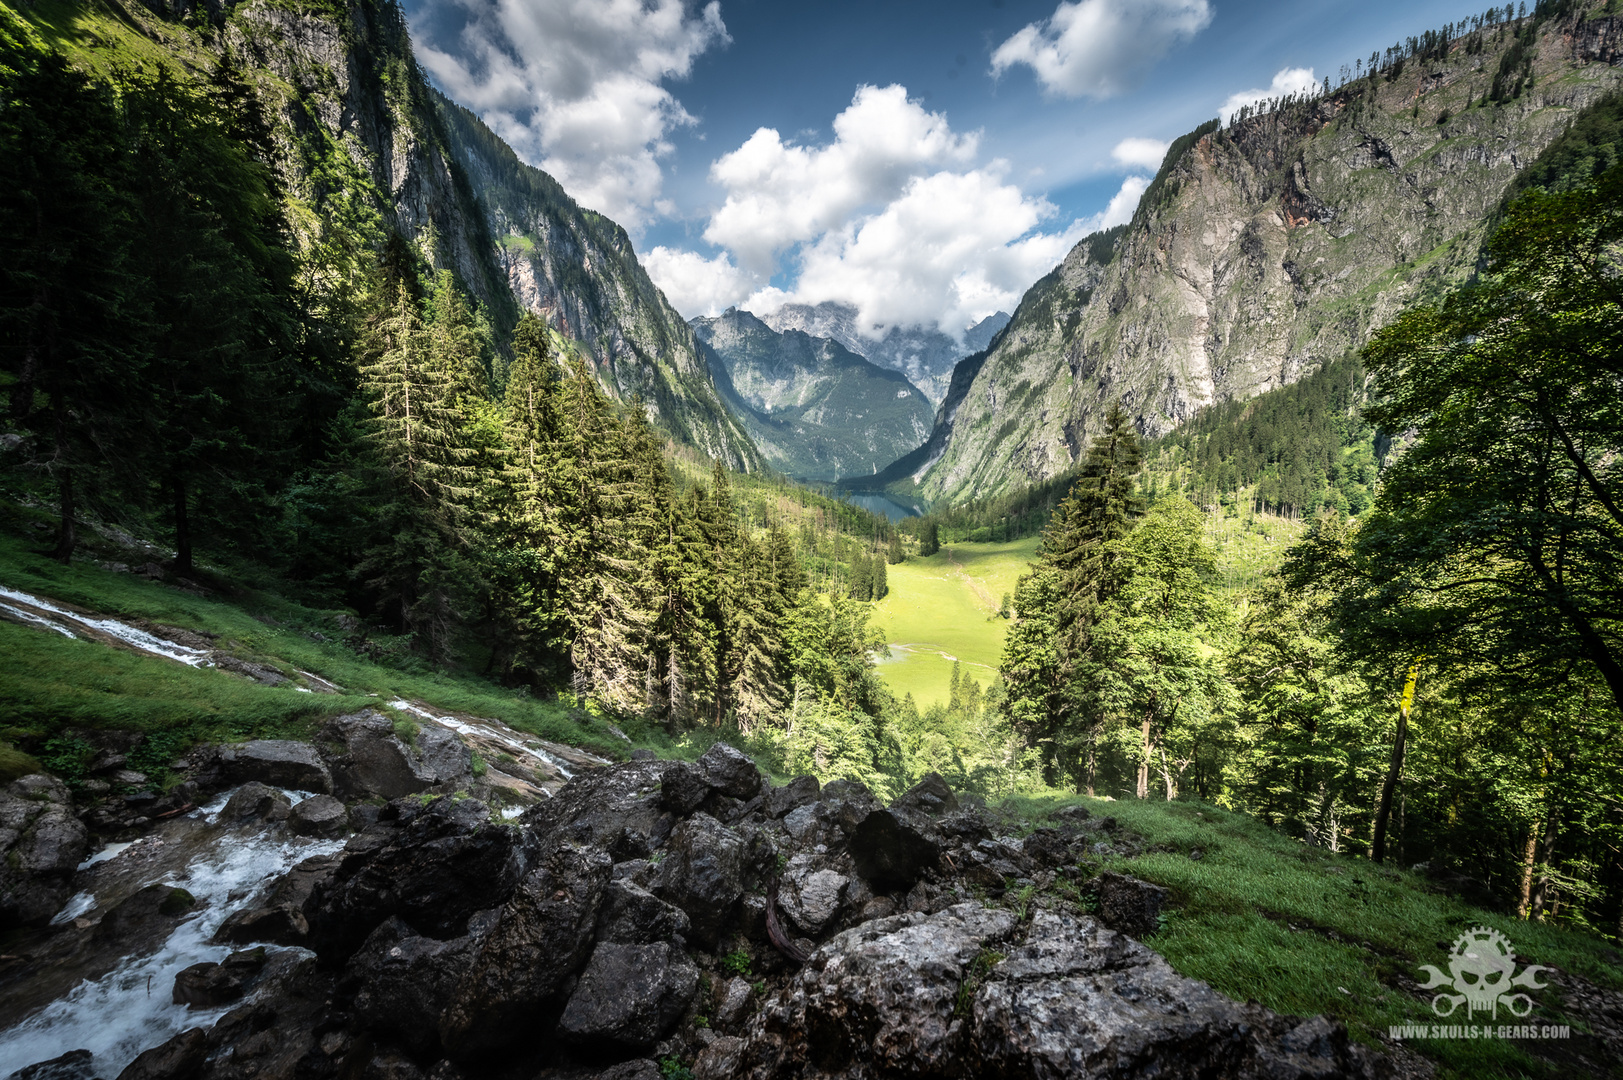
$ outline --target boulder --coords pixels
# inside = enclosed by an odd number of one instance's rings
[[[697,765],[678,762],[666,771],[661,782],[661,796],[663,806],[679,816],[686,816],[695,812],[711,794],[712,789]]]
[[[662,779],[680,763],[656,760],[641,760],[618,764],[578,775],[553,797],[528,810],[520,820],[538,836],[602,848],[617,862],[650,858],[668,836],[676,818],[662,804]]]
[[[714,789],[724,795],[742,800],[752,799],[762,789],[762,775],[749,757],[729,744],[717,741],[698,760],[697,765],[705,781]]]
[[[443,941],[422,937],[401,920],[392,916],[376,929],[346,965],[346,977],[359,985],[354,1000],[355,1013],[362,1026],[374,1034],[396,1039],[420,1058],[438,1057],[440,1017],[451,1000],[475,948],[472,938],[465,936]]]
[[[337,793],[347,798],[374,796],[390,800],[425,791],[448,793],[464,786],[472,777],[472,754],[454,732],[434,724],[419,725],[409,741],[402,739],[395,731],[395,719],[375,709],[335,718],[321,730],[320,741],[333,749],[332,770]]]
[[[780,908],[794,926],[806,936],[817,937],[836,920],[850,883],[849,878],[831,869],[812,870],[809,857],[797,856],[790,861],[781,879],[778,900]]]
[[[71,1051],[49,1060],[30,1065],[11,1073],[6,1080],[91,1080],[96,1076],[92,1052],[83,1048]]]
[[[43,923],[56,913],[72,894],[71,877],[89,849],[89,832],[74,815],[69,791],[59,780],[44,774],[32,774],[13,781],[0,792],[0,931],[15,926]]]
[[[278,790],[258,781],[250,781],[241,785],[230,797],[219,815],[219,821],[228,824],[244,824],[256,821],[267,822],[278,822],[287,820],[291,812],[292,803],[288,796]]]
[[[461,935],[472,913],[501,904],[530,870],[537,844],[533,835],[514,825],[492,823],[489,808],[478,800],[438,798],[423,806],[408,798],[386,806],[387,817],[350,839],[338,868],[328,878],[317,882],[302,910],[310,928],[307,944],[330,963],[344,960],[384,919],[395,915],[426,936],[444,939]]]
[[[1038,828],[1024,839],[1021,846],[1023,854],[1032,859],[1036,866],[1046,869],[1052,869],[1073,861],[1070,845],[1058,829],[1050,828]]]
[[[302,801],[292,808],[289,819],[290,827],[295,834],[303,836],[334,837],[341,835],[348,830],[348,813],[343,803],[332,795],[317,795]]]
[[[314,746],[308,743],[288,740],[253,740],[246,743],[222,747],[219,752],[219,765],[228,783],[242,784],[253,781],[276,787],[330,794],[332,790],[332,776]]]
[[[686,913],[626,879],[614,879],[606,886],[598,920],[597,939],[601,942],[635,945],[652,944],[690,933],[690,920]]]
[[[95,931],[95,939],[99,946],[126,954],[140,954],[153,951],[196,906],[196,899],[187,891],[170,885],[156,884],[146,887],[128,897],[103,916]]]
[[[849,836],[866,816],[881,805],[875,796],[861,783],[845,779],[837,779],[824,786],[821,793],[821,817],[830,824],[836,826]]]
[[[232,954],[222,963],[205,962],[191,966],[176,974],[171,1001],[193,1008],[214,1008],[241,998],[251,980],[265,965],[265,949],[260,947]]]
[[[806,775],[793,778],[787,785],[769,789],[766,794],[764,805],[767,816],[773,819],[782,818],[798,808],[812,804],[818,800],[821,788],[818,780],[815,776]]]
[[[590,953],[594,928],[612,864],[608,855],[599,849],[563,843],[550,850],[505,903],[493,928],[480,940],[440,1022],[441,1042],[452,1056],[461,1057],[492,1050],[530,1036],[529,1020],[539,1006],[559,991],[567,977],[575,973]]]
[[[256,906],[240,909],[227,917],[212,938],[217,943],[238,943],[267,942],[286,945],[302,945],[307,938],[309,927],[303,909],[315,887],[332,876],[342,861],[341,855],[323,855],[307,858],[296,865],[275,884],[264,901]]]
[[[724,1028],[733,1028],[745,1019],[753,992],[750,983],[740,976],[735,976],[725,984],[717,1002],[714,1013],[714,1022]]]
[[[663,1080],[666,1074],[654,1060],[639,1058],[617,1064],[605,1070],[593,1074],[586,1080]],[[431,1076],[430,1080],[439,1080]]]
[[[202,1073],[208,1052],[207,1032],[200,1027],[183,1031],[162,1044],[140,1054],[119,1074],[117,1080],[194,1080]]]
[[[694,941],[713,953],[725,931],[731,928],[735,909],[742,895],[746,844],[737,834],[701,812],[678,825],[670,837],[667,856],[661,865],[661,879],[657,893],[689,916]]]
[[[701,1052],[695,1062],[693,1069],[694,1080],[730,1080],[741,1075],[741,1057],[746,1041],[737,1037],[722,1036],[714,1039]]]
[[[1113,929],[1137,938],[1155,932],[1159,925],[1159,917],[1171,894],[1167,889],[1116,872],[1106,871],[1093,878],[1091,884],[1099,903],[1099,919]]]
[[[938,815],[959,810],[959,801],[956,795],[938,773],[933,772],[928,774],[893,803],[893,805],[933,815]]]
[[[879,892],[909,889],[924,873],[936,867],[941,853],[940,836],[931,819],[922,813],[902,807],[873,809],[850,831],[849,849],[856,871]]]
[[[559,1029],[574,1040],[635,1050],[649,1047],[670,1029],[691,1003],[698,985],[699,969],[679,950],[666,941],[640,946],[607,942],[597,945],[559,1020]]]

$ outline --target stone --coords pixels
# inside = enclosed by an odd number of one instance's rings
[[[798,856],[791,860],[781,880],[778,901],[780,908],[797,929],[807,936],[817,937],[836,920],[850,882],[849,878],[831,869],[811,870],[808,857]]]
[[[543,1002],[555,995],[590,955],[593,931],[612,863],[601,849],[561,844],[549,851],[503,905],[497,923],[481,940],[440,1022],[441,1043],[452,1056],[463,1057],[497,1049],[530,1035],[528,1019]]]
[[[695,812],[710,795],[712,790],[698,766],[686,763],[678,763],[665,772],[661,788],[663,805],[677,815],[686,816]]]
[[[740,976],[734,976],[724,986],[715,1010],[713,1019],[716,1024],[725,1028],[733,1028],[743,1020],[747,1014],[753,992],[749,982]]]
[[[574,1040],[635,1050],[651,1046],[675,1024],[694,997],[700,976],[697,967],[679,950],[666,941],[643,946],[603,942],[596,947],[559,1020],[559,1029]]]
[[[1079,804],[1064,807],[1054,811],[1051,817],[1058,821],[1075,824],[1089,820],[1092,815],[1088,808]]]
[[[893,805],[933,815],[938,815],[959,810],[959,799],[938,773],[931,772],[895,801]]]
[[[645,1058],[639,1058],[617,1064],[605,1070],[593,1074],[586,1080],[663,1080],[665,1075],[655,1061]]]
[[[240,784],[255,781],[276,787],[327,794],[332,793],[332,776],[315,747],[308,743],[288,740],[254,740],[241,744],[222,747],[219,753],[220,765],[228,782]]]
[[[941,850],[940,836],[929,816],[903,807],[875,809],[866,815],[851,832],[849,847],[856,871],[880,892],[910,888],[925,872],[936,868]]]
[[[742,1052],[746,1044],[742,1038],[722,1036],[713,1040],[698,1056],[693,1067],[694,1080],[730,1080],[741,1075],[740,1069]]]
[[[55,1058],[24,1067],[10,1074],[6,1080],[91,1080],[95,1075],[92,1052],[84,1049],[70,1051]]]
[[[691,921],[686,913],[626,879],[615,879],[606,886],[598,920],[597,939],[601,942],[643,945],[688,935]]]
[[[343,803],[332,795],[317,795],[300,802],[292,808],[289,818],[289,826],[295,834],[303,836],[333,837],[341,835],[348,830],[348,813]]]
[[[43,923],[60,909],[73,892],[71,878],[90,847],[89,829],[73,814],[70,792],[59,780],[44,774],[31,774],[15,780],[0,791],[0,930]]]
[[[697,765],[705,781],[714,789],[729,797],[747,801],[756,796],[762,788],[763,778],[753,761],[741,751],[724,742],[716,742],[699,758]]]
[[[845,779],[836,779],[823,787],[821,794],[822,818],[849,835],[865,817],[881,805],[876,797],[861,783]]]
[[[104,915],[95,930],[95,939],[99,945],[128,954],[139,954],[151,951],[166,939],[180,921],[194,909],[197,901],[188,891],[170,885],[156,884],[147,886],[124,900]]]
[[[816,833],[821,822],[817,806],[803,804],[783,817],[784,828],[795,841],[804,843]]]
[[[731,927],[735,909],[743,893],[743,872],[746,848],[742,838],[707,815],[700,813],[678,825],[671,835],[657,893],[689,915],[694,941],[711,952],[715,951],[723,932]]]
[[[290,814],[292,805],[290,798],[280,791],[257,781],[250,781],[243,784],[231,795],[219,816],[220,822],[230,824],[244,824],[255,821],[270,822],[286,821]]]
[[[681,763],[656,760],[627,762],[577,775],[552,798],[534,806],[519,819],[538,836],[602,848],[617,862],[650,858],[664,843],[677,819],[662,803],[662,778]]]
[[[158,1046],[141,1053],[118,1076],[117,1080],[195,1080],[202,1072],[208,1051],[206,1030],[200,1027],[185,1030]]]
[[[412,722],[417,729],[408,742],[395,732],[396,718],[374,709],[333,719],[320,731],[320,742],[333,748],[332,769],[336,793],[348,798],[374,796],[389,800],[427,791],[447,793],[465,786],[472,776],[472,754],[455,733],[436,724]]]
[[[191,1008],[214,1008],[241,998],[245,991],[245,980],[252,972],[220,963],[206,962],[193,965],[182,970],[175,977],[172,993],[172,1002]]]
[[[346,977],[359,985],[354,1000],[355,1014],[366,1030],[398,1040],[417,1056],[431,1059],[439,1055],[439,1020],[456,991],[475,945],[468,936],[442,941],[422,937],[401,919],[390,917],[375,930],[345,966]]]
[[[296,865],[275,884],[263,903],[256,907],[240,909],[227,917],[212,938],[217,943],[238,943],[267,942],[286,945],[299,945],[305,942],[310,927],[302,909],[317,885],[331,877],[343,860],[338,854],[309,857]]]
[[[801,807],[816,803],[820,794],[820,783],[815,776],[805,775],[794,778],[784,786],[771,788],[766,792],[764,808],[768,818],[778,819]]]
[[[1106,871],[1093,878],[1091,884],[1099,903],[1099,919],[1113,929],[1137,938],[1155,932],[1159,925],[1159,916],[1171,896],[1167,889],[1116,872]]]
[[[125,769],[120,769],[112,773],[109,778],[112,784],[138,787],[147,783],[147,776],[141,772]]]
[[[1021,847],[1022,853],[1033,860],[1037,866],[1047,869],[1052,869],[1073,861],[1070,845],[1056,828],[1039,828],[1023,839]]]

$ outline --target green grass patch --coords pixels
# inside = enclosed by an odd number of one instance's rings
[[[1104,866],[1168,887],[1176,897],[1176,908],[1161,930],[1145,941],[1179,970],[1238,1000],[1254,999],[1279,1012],[1298,1015],[1324,1013],[1340,1019],[1364,1042],[1393,1025],[1434,1021],[1427,997],[1412,996],[1401,987],[1400,978],[1421,979],[1421,963],[1444,968],[1455,938],[1476,925],[1499,930],[1513,943],[1518,964],[1551,964],[1607,987],[1623,988],[1623,958],[1598,938],[1544,923],[1529,923],[1426,890],[1423,879],[1355,858],[1304,846],[1253,818],[1196,801],[1106,801],[1074,796],[1005,799],[1003,809],[1034,824],[1064,805],[1083,803],[1097,815],[1109,814],[1146,839],[1151,850],[1136,858],[1113,858]],[[1511,1041],[1416,1040],[1406,1044],[1438,1062],[1445,1076],[1550,1076],[1552,1068]],[[1526,1022],[1502,1017],[1499,1022],[1571,1024],[1554,989],[1531,992],[1536,1008]]]

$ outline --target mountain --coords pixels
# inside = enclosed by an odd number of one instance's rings
[[[815,336],[834,339],[854,353],[874,363],[901,372],[926,395],[932,405],[939,405],[949,389],[954,364],[963,356],[984,349],[999,330],[1009,323],[1010,315],[999,311],[964,331],[962,344],[939,330],[920,327],[889,327],[881,338],[869,338],[858,331],[858,308],[838,301],[826,301],[816,305],[788,304],[760,318],[773,329],[780,331],[799,330]]]
[[[393,232],[433,269],[452,269],[499,330],[509,330],[521,309],[541,314],[585,351],[603,388],[622,403],[640,394],[657,426],[674,438],[740,469],[758,468],[761,457],[722,404],[691,332],[639,265],[624,229],[601,215],[581,207],[548,174],[525,164],[477,118],[430,87],[416,63],[402,11],[390,0],[357,0],[349,5],[280,3],[271,0],[197,12],[216,33],[189,38],[180,27],[133,7],[148,37],[164,42],[188,66],[212,65],[220,52],[238,65],[271,125],[279,169],[292,203],[301,247],[330,247],[335,258],[355,259]]]
[[[690,324],[709,362],[711,375],[769,464],[788,475],[807,480],[833,480],[840,476],[867,474],[918,446],[931,432],[932,410],[924,394],[901,374],[870,363],[835,340],[794,330],[780,333],[749,312],[730,309],[718,318],[695,317]]]
[[[1581,111],[1623,85],[1617,68],[1623,17],[1548,16],[1543,6],[1536,16],[1463,34],[1426,34],[1432,44],[1328,95],[1294,102],[1221,128],[1215,121],[1174,142],[1130,225],[1117,236],[1089,236],[1024,296],[1012,320],[982,360],[966,359],[938,416],[928,449],[883,471],[898,488],[936,499],[983,497],[1052,477],[1078,460],[1112,400],[1123,400],[1144,435],[1163,435],[1208,404],[1247,398],[1295,381],[1360,348],[1371,332],[1411,303],[1437,296],[1475,273],[1481,243],[1519,172],[1568,128]]]

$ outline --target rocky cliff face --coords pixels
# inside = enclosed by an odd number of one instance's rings
[[[981,497],[1054,476],[1078,460],[1111,401],[1122,400],[1145,435],[1160,435],[1212,402],[1247,398],[1295,380],[1362,344],[1401,309],[1470,277],[1492,217],[1516,174],[1568,127],[1578,111],[1618,88],[1619,18],[1544,24],[1533,52],[1534,84],[1515,99],[1494,106],[1481,101],[1512,38],[1486,31],[1481,52],[1456,41],[1445,60],[1410,61],[1397,79],[1361,80],[1330,97],[1205,134],[1166,166],[1106,265],[1100,265],[1086,239],[1056,271],[1031,288],[949,419],[950,431],[931,436],[941,450],[910,462],[902,484],[933,498]]]
[[[869,338],[858,331],[858,311],[854,306],[832,300],[815,305],[789,304],[761,318],[772,329],[784,332],[796,329],[818,337],[830,338],[873,363],[904,373],[925,395],[933,406],[938,406],[947,394],[954,365],[964,356],[985,349],[996,333],[1009,323],[1010,316],[1000,310],[965,331],[961,342],[935,329],[891,327],[879,338]]]
[[[834,340],[791,330],[780,334],[750,313],[731,309],[720,317],[693,319],[691,325],[711,363],[714,379],[773,468],[801,479],[822,480],[869,474],[919,446],[931,432],[932,409],[925,396],[900,373],[873,365]]]
[[[607,392],[624,402],[640,394],[656,423],[672,436],[738,468],[758,468],[760,456],[718,397],[691,333],[639,266],[623,228],[575,203],[550,176],[524,164],[476,118],[429,87],[414,60],[404,19],[392,0],[355,0],[347,6],[253,0],[214,14],[220,30],[211,43],[232,53],[270,114],[301,247],[316,254],[316,273],[348,273],[387,232],[398,232],[432,267],[453,269],[498,327],[510,326],[521,309],[536,312],[584,348]],[[180,42],[173,28],[165,27],[166,41]]]

